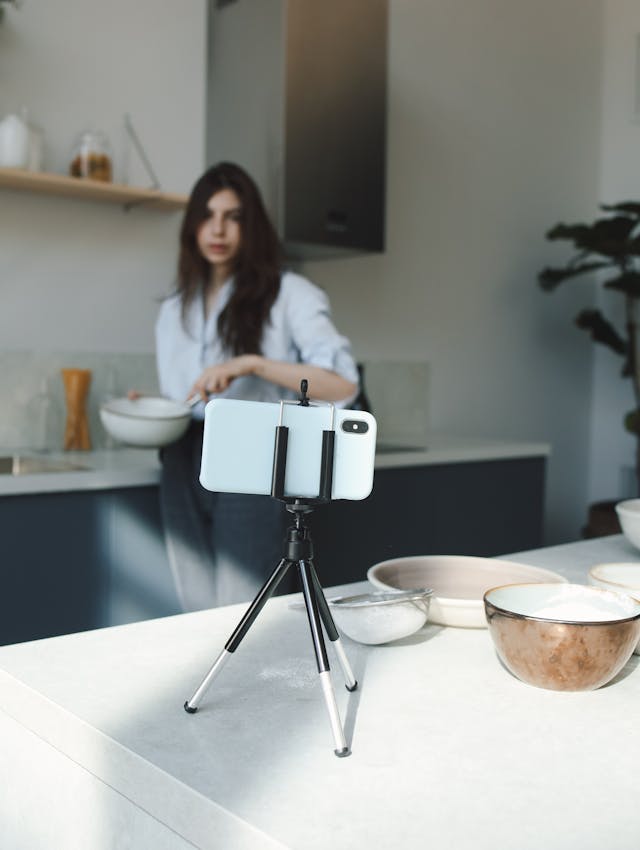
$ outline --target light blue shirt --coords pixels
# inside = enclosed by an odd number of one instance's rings
[[[279,292],[263,329],[262,354],[268,359],[298,363],[306,363],[333,371],[354,383],[358,384],[358,374],[348,339],[339,334],[332,322],[328,298],[324,292],[305,278],[290,271],[282,275]],[[162,394],[176,400],[185,401],[195,381],[206,367],[224,362],[230,358],[223,348],[217,332],[217,321],[229,298],[234,283],[231,279],[222,286],[210,315],[205,319],[202,299],[194,299],[183,322],[179,295],[171,296],[162,303],[156,325],[156,348],[159,383]],[[236,379],[219,397],[275,402],[283,398],[295,398],[298,394],[250,374]],[[204,404],[199,404],[194,410],[194,417],[203,418]],[[336,404],[342,408],[353,400],[352,396]],[[309,395],[313,399],[313,388],[310,384]]]

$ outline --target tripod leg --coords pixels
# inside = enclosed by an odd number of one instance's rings
[[[358,685],[347,657],[342,644],[341,638],[334,621],[322,587],[317,576],[314,565],[310,562],[311,573],[314,589],[320,612],[327,634],[333,645],[345,679],[345,686],[348,691],[352,692],[356,690]]]
[[[320,617],[313,579],[312,567],[308,561],[300,560],[299,565],[303,593],[309,621],[316,659],[325,701],[329,715],[335,746],[334,752],[339,758],[350,754],[345,738],[330,677],[330,670],[322,632],[322,625]]]
[[[280,582],[293,562],[283,558],[258,593],[207,674],[190,699],[185,702],[184,707],[188,713],[195,713],[200,702],[213,680],[218,674],[230,656],[237,648],[249,629],[268,600],[272,596]]]

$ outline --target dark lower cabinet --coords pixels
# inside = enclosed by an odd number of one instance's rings
[[[108,579],[96,557],[96,530],[99,526],[98,507],[96,500],[75,492],[50,495],[5,496],[0,501],[0,536],[3,546],[0,597],[0,643],[7,644],[93,628],[103,621]]]
[[[158,499],[158,488],[154,486],[113,490],[0,497],[0,534],[3,544],[0,597],[0,644],[14,643],[180,613],[164,545]]]
[[[315,564],[321,583],[325,586],[363,580],[369,567],[382,560],[412,555],[451,554],[493,556],[513,551],[536,548],[542,545],[545,468],[545,458],[531,458],[459,463],[415,467],[380,469],[376,471],[373,492],[367,500],[360,502],[339,501],[316,508],[310,521],[315,548]]]
[[[157,486],[145,486],[126,489],[0,497],[0,536],[3,546],[0,594],[0,644],[14,643],[180,613],[164,543]],[[365,579],[368,567],[381,560],[417,554],[463,554],[489,556],[541,546],[545,471],[544,457],[376,470],[372,496],[361,502],[340,501],[316,507],[310,518],[317,572],[323,587]]]

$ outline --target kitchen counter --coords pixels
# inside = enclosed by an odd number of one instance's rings
[[[157,450],[131,448],[83,452],[37,453],[22,452],[26,456],[54,464],[67,463],[87,467],[79,470],[48,471],[18,475],[0,474],[0,495],[10,495],[106,489],[152,485],[159,483],[160,469]],[[397,445],[376,455],[376,468],[382,469],[477,461],[530,457],[544,457],[550,453],[549,444],[541,443],[476,439],[431,433],[428,438],[426,450],[407,449],[402,451]],[[7,456],[11,451],[0,452]]]
[[[45,493],[86,491],[152,485],[157,485],[160,477],[160,466],[157,450],[129,448],[119,448],[111,450],[55,452],[40,453],[23,451],[17,453],[22,457],[41,460],[45,464],[49,463],[53,466],[67,464],[85,468],[60,471],[44,471],[17,475],[7,474],[0,475],[0,495],[20,495]],[[9,455],[10,451],[1,454]]]
[[[640,657],[634,655],[612,684],[590,693],[557,693],[527,686],[508,674],[498,662],[487,631],[429,626],[410,638],[386,646],[368,647],[344,641],[360,687],[351,695],[342,687],[338,669],[332,670],[338,703],[353,754],[347,759],[335,758],[304,612],[289,608],[290,596],[272,599],[193,717],[181,709],[223,645],[245,606],[235,606],[0,648],[0,779],[4,779],[0,808],[0,830],[5,844],[15,850],[39,847],[151,847],[169,850],[193,848],[384,848],[453,847],[457,850],[491,850],[503,844],[523,850],[629,850],[637,845],[640,823],[636,776],[640,751],[636,718],[640,695]],[[514,554],[508,557],[556,569],[574,580],[586,581],[587,567],[599,561],[639,560],[640,554],[619,536]]]

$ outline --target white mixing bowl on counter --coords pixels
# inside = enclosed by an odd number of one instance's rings
[[[107,401],[100,406],[100,418],[105,429],[113,438],[128,445],[149,448],[159,448],[176,441],[187,431],[191,417],[191,409],[189,405],[161,397],[141,396],[133,399],[124,397]]]
[[[640,550],[640,498],[623,500],[616,504],[615,508],[622,531],[627,540],[636,548]]]

